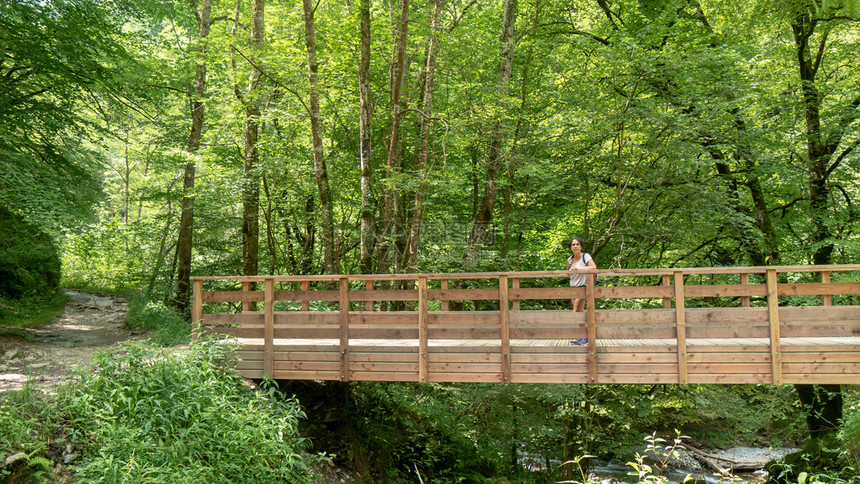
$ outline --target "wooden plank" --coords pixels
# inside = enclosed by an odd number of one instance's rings
[[[595,309],[595,293],[594,278],[590,274],[586,274],[586,320],[588,368],[589,382],[596,383],[598,370],[598,361],[596,349],[597,335]]]
[[[369,293],[374,291],[374,280],[370,279],[370,280],[365,281],[365,290]],[[374,311],[374,305],[375,301],[371,299],[365,302],[365,311]]]
[[[783,369],[784,374],[794,373],[795,374],[799,373],[834,374],[849,374],[856,376],[855,383],[860,383],[860,362],[851,363],[841,362],[818,362],[786,363],[784,362]]]
[[[216,291],[212,292],[205,292],[203,295],[203,302],[262,302],[264,299],[264,293],[260,291],[251,292],[231,291]]]
[[[309,292],[310,286],[310,281],[304,280],[305,281],[301,281],[301,288],[302,292]],[[301,299],[301,307],[302,311],[309,311],[309,300],[305,299]]]
[[[428,290],[428,298],[432,300],[441,300],[445,301],[458,300],[498,300],[498,291],[494,288],[482,288],[480,289],[450,289]]]
[[[598,377],[598,383],[603,384],[677,384],[678,380],[677,372],[670,374],[600,374]]]
[[[247,314],[201,314],[201,325],[220,326],[236,325],[243,326],[252,326],[256,324],[260,326],[264,325],[264,317],[263,313],[251,313]]]
[[[769,362],[763,362],[761,363],[688,363],[688,370],[690,374],[705,374],[718,375],[722,374],[726,375],[733,374],[769,374],[771,370],[771,366]]]
[[[514,372],[521,374],[543,375],[554,374],[587,374],[588,365],[585,361],[580,363],[555,363],[533,364],[518,364],[513,366]],[[590,382],[590,378],[587,380]]]
[[[662,286],[667,287],[671,287],[671,275],[667,274],[661,275],[661,280]],[[668,296],[664,296],[662,299],[664,309],[672,309],[671,300],[672,298]]]
[[[580,374],[550,375],[532,374],[523,374],[513,373],[511,376],[511,383],[518,383],[552,384],[583,384],[587,383],[588,377],[584,372]]]
[[[203,294],[203,281],[195,280],[192,283],[193,294],[192,292],[192,337],[195,342],[198,338],[199,334],[198,330],[203,316],[202,310]]]
[[[264,338],[264,374],[271,377],[273,374],[274,348],[273,350],[274,330],[274,300],[273,296],[274,290],[274,281],[266,278],[264,290],[265,297],[264,302],[264,319],[265,323]]]
[[[820,274],[820,280],[822,284],[828,284],[831,282],[830,275],[830,271],[821,271]],[[822,306],[832,306],[832,296],[829,294],[822,294]]]
[[[710,297],[739,297],[762,296],[766,296],[766,286],[763,284],[747,285],[689,285],[685,286],[685,292],[686,296],[691,298]]]
[[[782,358],[783,364],[787,366],[790,363],[834,363],[847,364],[860,363],[860,352],[842,352],[838,351],[826,352],[790,352],[788,347],[784,347]],[[860,383],[860,376],[858,376],[858,383]]]
[[[638,352],[632,353],[601,353],[601,363],[611,364],[618,363],[637,363],[643,365],[647,365],[653,363],[671,363],[677,366],[677,355],[674,351],[671,353],[643,353]]]
[[[771,382],[771,376],[769,370],[767,373],[759,374],[722,374],[718,375],[702,374],[689,374],[689,383],[694,384],[767,384]]]
[[[418,338],[419,342],[418,359],[419,382],[427,382],[429,368],[428,355],[428,320],[427,297],[428,287],[426,278],[419,278],[419,285],[418,293],[419,303],[418,326]]]
[[[749,285],[749,273],[740,273],[740,283],[743,287]],[[751,300],[750,296],[741,296],[742,307],[749,308]]]
[[[401,373],[406,372],[413,373],[419,371],[417,362],[413,361],[411,362],[352,362],[349,367],[351,373],[358,372],[391,373]]]
[[[242,301],[242,308],[243,312],[246,311],[254,311],[256,308],[255,303],[248,301]],[[252,282],[248,281],[244,281],[241,283],[242,291],[246,293],[252,291]]]
[[[274,371],[292,370],[315,371],[340,372],[340,365],[339,361],[332,362],[324,361],[274,361]]]
[[[431,353],[428,356],[428,362],[431,364],[450,363],[454,362],[471,363],[483,363],[495,365],[500,365],[502,361],[501,355],[497,353],[481,353],[467,354],[445,353]]]
[[[837,325],[847,323],[849,327],[856,326],[860,318],[860,306],[808,306],[806,307],[785,307],[779,308],[779,318],[781,324],[807,324],[811,321],[820,321],[829,324]]]
[[[303,371],[299,370],[279,370],[274,373],[273,378],[279,380],[317,380],[336,381],[340,380],[340,374],[339,370],[333,371],[307,370]]]
[[[757,362],[770,363],[771,354],[767,353],[749,353],[737,352],[739,353],[729,352],[711,353],[703,352],[688,353],[688,365],[703,363],[752,363]]]
[[[396,382],[414,382],[418,381],[418,376],[417,372],[413,373],[403,372],[405,373],[386,373],[364,372],[360,372],[356,371],[351,373],[350,378],[355,381],[373,381]]]
[[[515,277],[511,278],[512,288],[514,292],[520,288],[520,279]],[[513,298],[512,305],[512,311],[520,311],[520,299],[516,298]]]
[[[805,283],[779,284],[779,295],[833,295],[856,294],[860,291],[860,282],[843,282],[835,283],[831,282],[826,284],[818,282],[816,283]]]
[[[822,385],[829,384],[840,384],[855,385],[858,383],[858,379],[857,375],[830,374],[788,374],[784,376],[784,384],[818,384]]]
[[[782,378],[781,350],[780,337],[780,327],[777,276],[775,270],[769,269],[767,272],[767,292],[768,310],[770,326],[770,340],[772,371],[772,384],[782,384]]]
[[[443,293],[448,290],[448,279],[444,278],[440,280],[440,286],[441,290]],[[441,300],[441,311],[448,311],[449,307],[448,300]]]
[[[641,364],[633,363],[619,363],[607,364],[602,362],[599,366],[599,374],[668,374],[674,377],[673,383],[677,383],[678,366],[677,361],[670,363],[645,363]]]
[[[401,362],[414,364],[417,359],[415,352],[383,353],[373,353],[365,352],[359,353],[355,351],[350,351],[350,364],[357,362]]]
[[[577,353],[513,353],[511,356],[511,365],[517,365],[548,364],[562,363],[566,364],[571,363],[577,363],[587,365],[587,356],[586,352],[579,352]],[[587,372],[587,366],[582,370]]]
[[[325,351],[308,352],[306,351],[281,351],[275,350],[274,355],[274,361],[315,361],[340,362],[340,356],[337,352]],[[355,355],[351,355],[351,359],[353,359]]]
[[[432,372],[428,374],[428,381],[433,382],[459,382],[464,383],[468,382],[483,383],[502,383],[502,377],[500,373],[491,374],[489,373],[449,373],[445,372],[439,373],[434,373]]]
[[[675,271],[673,275],[673,279],[675,291],[675,315],[677,346],[678,366],[678,383],[683,384],[687,384],[687,360],[686,325],[685,302],[685,289],[683,275],[680,271]]]
[[[349,357],[349,280],[345,277],[339,278],[339,295],[338,299],[339,303],[340,342],[341,361],[340,368],[340,377],[341,381],[349,381],[350,376],[348,371]]]
[[[502,274],[499,278],[499,299],[500,309],[499,313],[501,353],[502,359],[501,370],[503,382],[508,383],[510,380],[511,365],[510,356],[510,326],[508,300],[508,277]]]

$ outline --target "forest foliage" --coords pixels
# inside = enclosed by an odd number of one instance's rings
[[[135,292],[141,296],[131,322],[142,327],[176,319],[167,306],[186,308],[188,275],[431,272],[561,269],[566,257],[565,238],[581,236],[600,268],[856,263],[860,246],[857,202],[860,198],[860,70],[856,69],[860,24],[860,4],[855,0],[536,0],[332,1],[14,0],[0,4],[0,205],[58,244],[64,284]],[[776,432],[770,439],[791,441],[797,421],[770,421],[763,415],[726,415],[720,404],[733,399],[765,399],[765,404],[785,405],[780,389],[733,391],[694,388],[432,387],[425,396],[405,386],[368,386],[357,393],[357,423],[388,405],[436,402],[406,434],[413,440],[370,442],[377,453],[397,451],[408,461],[445,462],[452,448],[469,447],[477,462],[505,462],[516,440],[537,451],[565,455],[564,443],[615,442],[621,450],[641,428],[672,414],[678,426],[695,429],[696,422],[735,418],[733,428],[754,440],[763,426]],[[489,420],[527,418],[544,419],[505,429],[480,426]],[[846,442],[857,442],[857,406],[847,410]],[[605,419],[581,433],[582,419]],[[123,429],[127,445],[139,430]],[[514,409],[544,408],[529,416]],[[428,450],[446,438],[448,447]]]

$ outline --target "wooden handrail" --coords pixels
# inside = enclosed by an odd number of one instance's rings
[[[455,273],[415,273],[393,274],[360,274],[302,275],[244,276],[191,276],[191,280],[213,281],[218,280],[229,280],[255,282],[262,282],[269,278],[277,282],[302,281],[336,281],[343,277],[347,277],[352,281],[364,281],[368,280],[381,281],[416,280],[419,276],[434,280],[439,279],[455,280],[476,279],[491,279],[503,274],[511,278],[519,278],[523,279],[549,277],[549,278],[569,276],[569,271],[538,271],[506,272]],[[744,266],[688,268],[624,269],[583,269],[578,272],[589,274],[597,274],[601,277],[631,277],[673,275],[676,271],[686,275],[736,274],[766,274],[769,269],[781,273],[833,272],[848,271],[860,271],[860,264],[838,264],[834,265],[761,266]]]

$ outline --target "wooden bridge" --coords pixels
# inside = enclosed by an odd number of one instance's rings
[[[569,288],[564,271],[434,274],[223,277],[193,277],[193,317],[202,330],[235,336],[240,344],[238,370],[248,378],[444,382],[597,383],[632,384],[687,383],[860,384],[860,265],[800,266],[613,270],[597,270],[597,283],[589,276],[587,287]],[[587,298],[586,312],[572,312],[570,298]],[[574,345],[570,340],[585,338],[588,344]]]

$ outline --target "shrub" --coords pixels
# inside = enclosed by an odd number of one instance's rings
[[[4,207],[0,205],[0,298],[18,299],[22,297],[55,292],[59,285],[60,277],[60,262],[56,246],[52,238],[32,225],[28,224],[20,217],[12,213]]]
[[[170,353],[147,344],[129,344],[115,353],[100,352],[95,358],[91,372],[81,371],[82,381],[60,397],[75,445],[81,448],[82,460],[75,467],[81,482],[310,482],[313,476],[309,466],[314,459],[304,451],[304,441],[297,435],[298,422],[304,415],[296,400],[284,397],[272,388],[266,393],[256,392],[241,383],[225,362],[231,355],[226,343],[207,339],[192,344],[188,351]]]
[[[174,309],[168,307],[162,302],[153,302],[141,297],[132,297],[129,304],[129,312],[126,318],[126,324],[133,329],[144,330],[155,330],[150,339],[155,344],[161,346],[170,346],[190,342],[191,325],[185,321],[181,314]]]

